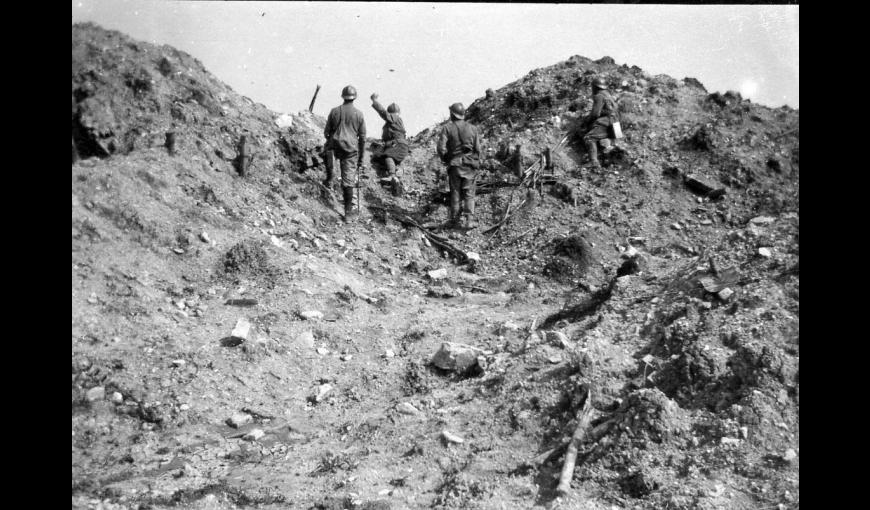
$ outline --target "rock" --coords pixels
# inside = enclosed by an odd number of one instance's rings
[[[763,257],[766,258],[770,258],[772,255],[771,249],[764,247],[758,249],[758,254]]]
[[[785,452],[783,456],[783,459],[788,462],[792,462],[793,461],[797,458],[797,454],[795,450],[790,448],[785,451]]]
[[[173,248],[173,250],[171,250],[177,254],[184,254],[185,252],[183,249],[179,248]]]
[[[409,415],[418,416],[422,413],[418,409],[411,404],[406,402],[404,402],[397,405],[396,409],[399,413]]]
[[[111,401],[115,404],[119,404],[123,403],[124,399],[122,394],[118,392],[113,392],[112,396],[111,397]]]
[[[724,195],[726,191],[724,187],[717,186],[698,176],[689,174],[684,176],[684,183],[692,192],[697,193],[709,198],[714,199]]]
[[[271,244],[281,249],[285,249],[285,243],[279,239],[279,238],[274,235],[270,235],[270,240]]]
[[[307,311],[304,311],[299,314],[302,319],[307,320],[318,320],[323,319],[324,316],[322,312],[315,310],[311,310]]]
[[[395,353],[393,350],[389,349],[387,349],[384,354],[384,357],[387,358],[391,358],[395,357]]]
[[[562,332],[558,331],[546,331],[545,336],[546,342],[553,346],[558,347],[563,349],[567,349],[571,347],[571,344],[566,334]]]
[[[727,301],[733,296],[734,292],[734,291],[729,288],[725,287],[727,288],[722,289],[716,294],[718,298],[722,300],[723,301]]]
[[[432,358],[432,362],[436,367],[461,373],[471,370],[478,364],[478,356],[481,352],[480,350],[465,344],[450,342],[444,342]]]
[[[260,439],[265,436],[265,432],[261,429],[257,428],[252,430],[243,436],[243,440],[250,441],[256,441]]]
[[[722,437],[719,442],[723,445],[739,445],[740,443],[740,439],[736,438],[728,437]]]
[[[340,360],[345,362],[348,361],[352,360],[353,356],[350,354],[344,354],[340,356]]]
[[[253,421],[253,417],[246,413],[236,413],[226,420],[227,425],[233,428],[239,428],[244,426]]]
[[[622,252],[620,256],[625,259],[631,259],[636,257],[639,255],[639,251],[635,248],[633,246],[629,246],[624,252]]]
[[[316,349],[316,352],[320,355],[327,355],[330,353],[329,349],[323,348],[324,347],[320,347]]]
[[[182,359],[176,359],[171,362],[172,367],[182,367],[186,365],[186,361]]]
[[[318,387],[316,394],[309,399],[315,403],[319,403],[325,400],[329,394],[333,391],[333,386],[329,384],[323,384]]]
[[[431,280],[436,281],[447,277],[448,272],[446,268],[443,268],[435,270],[429,271],[427,274]]]
[[[700,221],[700,225],[707,226],[711,225],[713,224],[712,220],[708,219],[705,219]]]
[[[513,332],[518,332],[521,328],[521,326],[511,321],[507,321],[501,325],[498,329],[498,334],[503,337],[506,333]]]
[[[678,223],[673,223],[672,225],[671,223],[671,228],[678,231],[681,230],[682,230],[682,226]]]
[[[298,344],[310,349],[314,348],[315,344],[315,339],[312,331],[308,330],[302,333],[297,337],[296,341]]]
[[[450,432],[446,430],[442,430],[442,437],[449,443],[453,443],[460,444],[464,443],[464,439],[461,437]]]
[[[244,318],[238,319],[236,324],[230,335],[231,338],[239,340],[242,342],[246,341],[251,331],[251,323]]]
[[[105,397],[105,388],[101,386],[96,386],[98,387],[94,387],[87,391],[86,396],[87,400],[91,402],[104,399]]]
[[[207,232],[204,231],[199,234],[199,239],[203,242],[208,243],[212,242]]]
[[[345,247],[346,243],[343,239],[339,239],[335,241],[335,243],[338,247],[343,248]]]
[[[466,255],[469,261],[472,262],[479,263],[481,259],[479,254],[475,252],[467,252]]]
[[[758,216],[749,220],[749,223],[755,225],[767,225],[773,223],[776,219],[771,217],[765,216]]]
[[[740,436],[743,439],[747,439],[748,437],[748,427],[744,426],[739,428]]]

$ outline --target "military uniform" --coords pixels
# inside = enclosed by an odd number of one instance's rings
[[[594,92],[592,110],[584,122],[587,131],[583,138],[589,153],[591,163],[596,167],[600,167],[597,155],[597,143],[602,140],[605,147],[605,153],[609,147],[610,129],[614,120],[618,120],[618,116],[616,103],[610,94],[605,88]]]
[[[460,199],[467,226],[472,227],[476,225],[474,219],[476,183],[477,173],[480,166],[480,137],[478,128],[464,120],[464,108],[456,109],[462,112],[457,115],[451,106],[451,120],[442,129],[439,135],[437,147],[438,155],[448,167],[448,175],[450,191],[450,219],[453,224],[457,223],[460,218]]]
[[[364,155],[366,132],[365,122],[362,112],[353,106],[352,100],[357,95],[354,89],[352,95],[343,93],[346,103],[332,109],[329,113],[324,131],[326,142],[324,149],[324,157],[327,175],[324,185],[328,187],[332,186],[334,163],[334,157],[339,159],[340,163],[341,184],[343,191],[345,214],[346,220],[354,215],[354,190],[358,184],[354,170],[360,166]]]
[[[376,95],[372,95],[372,106],[385,122],[382,131],[383,148],[376,154],[372,154],[372,162],[382,163],[386,168],[388,179],[392,184],[394,196],[401,194],[401,184],[396,177],[396,168],[407,156],[409,152],[409,147],[403,122],[399,114],[399,108],[395,103],[390,105],[387,110],[375,99]]]

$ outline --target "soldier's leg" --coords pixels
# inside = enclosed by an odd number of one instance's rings
[[[459,175],[458,168],[451,166],[448,170],[448,177],[450,193],[449,208],[450,223],[454,223],[458,221],[460,216],[460,204],[461,182],[461,178]]]
[[[357,183],[356,169],[357,159],[357,153],[341,154],[340,160],[341,180],[343,191],[345,219],[347,221],[357,216],[357,212],[355,208],[355,195]]]
[[[473,228],[477,226],[477,223],[475,219],[475,206],[476,184],[476,174],[472,174],[472,177],[462,178],[462,187],[463,209],[465,217],[466,227]]]
[[[592,166],[599,169],[601,166],[598,157],[597,145],[599,140],[607,138],[607,126],[603,126],[596,123],[589,132],[583,137],[587,148]]]

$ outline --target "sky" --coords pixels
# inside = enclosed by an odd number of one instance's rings
[[[341,88],[352,83],[360,93],[355,105],[364,112],[369,135],[377,137],[383,122],[371,107],[370,95],[376,91],[382,104],[398,103],[409,134],[414,134],[447,118],[449,105],[458,101],[468,106],[488,88],[498,89],[536,69],[549,66],[579,55],[595,60],[608,55],[619,64],[636,65],[648,73],[697,78],[710,92],[735,90],[754,102],[773,107],[787,105],[799,109],[799,5],[687,5],[368,2],[204,2],[152,0],[72,0],[72,23],[90,21],[143,41],[174,46],[200,60],[211,73],[237,91],[279,113],[307,110],[317,84],[322,85],[313,112],[322,116],[341,103]]]

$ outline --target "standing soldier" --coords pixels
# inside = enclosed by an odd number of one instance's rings
[[[442,161],[448,166],[448,173],[450,192],[450,226],[457,226],[460,222],[460,197],[462,201],[462,211],[464,215],[464,227],[473,228],[477,226],[474,216],[475,202],[474,202],[477,172],[480,166],[480,137],[478,128],[464,120],[465,108],[461,103],[456,103],[450,106],[450,121],[442,129],[439,135],[437,147],[437,152]]]
[[[612,122],[619,119],[615,102],[608,91],[606,83],[603,78],[597,77],[592,81],[593,95],[593,103],[592,110],[583,122],[583,128],[587,131],[583,138],[589,154],[590,162],[595,169],[601,168],[597,152],[597,145],[600,140],[605,154],[612,150],[609,139]]]
[[[387,178],[391,185],[393,195],[397,196],[401,195],[402,186],[396,175],[396,168],[407,156],[409,151],[405,128],[401,118],[399,106],[395,103],[390,104],[386,109],[377,101],[378,94],[374,93],[371,97],[373,107],[385,122],[382,133],[383,150],[378,154],[372,156],[373,163],[376,159],[385,165],[388,174]]]
[[[324,147],[325,154],[326,178],[323,185],[331,189],[333,181],[334,156],[340,160],[341,183],[344,202],[345,218],[346,222],[352,221],[358,214],[354,209],[354,190],[358,185],[358,177],[363,161],[366,132],[365,122],[362,112],[354,107],[353,102],[357,95],[356,89],[349,84],[342,91],[343,104],[332,109],[328,116],[324,132],[326,140]],[[356,177],[351,173],[356,165]]]

